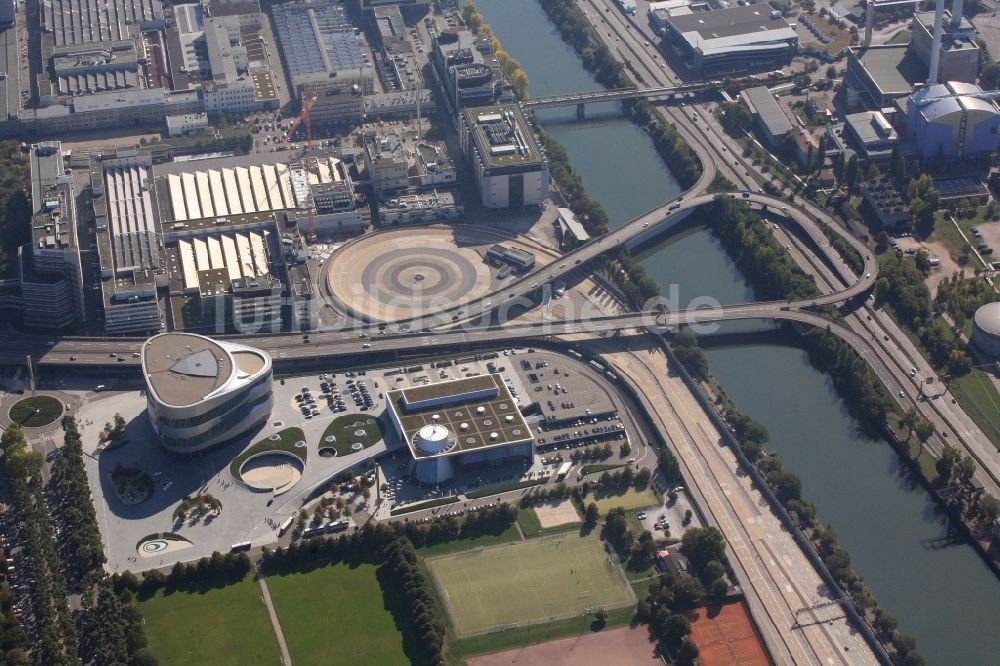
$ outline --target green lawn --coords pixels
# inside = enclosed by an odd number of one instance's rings
[[[1000,396],[988,377],[980,370],[974,369],[971,373],[951,381],[949,387],[961,406],[981,429],[995,446],[1000,450]]]
[[[456,633],[460,637],[486,632],[496,625],[541,622],[570,617],[596,607],[617,608],[631,605],[634,599],[619,570],[609,562],[604,546],[595,534],[584,537],[568,534],[558,538],[534,539],[513,544],[426,559],[426,563],[440,589]]]
[[[596,503],[601,514],[606,514],[609,510],[620,507],[628,510],[639,509],[657,505],[660,501],[650,486],[640,490],[630,488],[623,492],[590,494],[584,499],[584,506],[592,501]]]
[[[189,592],[174,591],[166,596],[162,589],[150,598],[137,603],[144,620],[150,648],[162,666],[189,666],[193,664],[210,664],[214,666],[241,666],[254,665],[273,666],[279,663],[280,651],[266,610],[260,600],[261,592],[258,584],[251,576],[238,583],[205,591]]]
[[[23,427],[40,427],[48,425],[56,421],[63,414],[63,405],[57,398],[44,396],[29,397],[18,401],[10,408],[9,417],[12,422]]]
[[[354,414],[340,416],[331,421],[324,432],[319,445],[321,447],[331,447],[335,449],[338,456],[348,455],[355,452],[352,448],[353,443],[361,443],[365,449],[372,446],[384,437],[384,427],[379,419],[372,416]],[[327,442],[328,435],[337,438],[332,442]]]
[[[403,639],[390,612],[385,606],[382,590],[376,577],[376,566],[369,564],[351,565],[339,564],[315,569],[310,572],[268,576],[267,583],[295,666],[315,665],[322,666],[366,664],[405,665],[410,663],[403,650]]]
[[[391,510],[391,516],[401,515],[422,510],[455,503],[459,501],[458,496],[451,496],[408,505]]]
[[[486,497],[524,488],[545,484],[549,479],[548,477],[543,479],[528,480],[499,485],[489,486],[483,489],[478,490],[466,493],[467,499],[476,499]]]
[[[234,477],[239,478],[239,469],[246,460],[255,454],[271,451],[282,451],[292,453],[301,459],[304,465],[307,457],[307,448],[294,446],[296,442],[305,440],[303,429],[296,427],[290,427],[278,432],[279,440],[273,440],[266,438],[256,443],[244,451],[231,462],[230,471]]]

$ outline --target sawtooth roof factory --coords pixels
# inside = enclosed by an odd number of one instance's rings
[[[533,454],[533,436],[502,376],[494,373],[387,392],[389,417],[397,433],[407,445],[415,461],[413,473],[418,480],[427,483],[440,483],[452,478],[457,466],[463,466],[503,461],[513,458],[531,458]]]

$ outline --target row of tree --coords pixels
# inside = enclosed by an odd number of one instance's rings
[[[432,594],[430,582],[419,565],[419,559],[413,544],[404,536],[391,542],[382,552],[389,580],[406,605],[408,623],[412,633],[420,639],[413,642],[418,649],[413,662],[434,665],[443,663],[444,640],[446,632],[445,622]]]
[[[15,508],[22,520],[21,541],[28,556],[17,565],[26,568],[30,574],[35,627],[29,632],[35,638],[36,660],[44,664],[55,666],[78,665],[76,628],[68,606],[67,590],[47,508],[41,472],[44,462],[40,454],[28,450],[26,438],[18,427],[12,427],[5,431],[0,441],[4,454],[4,469],[13,490]]]
[[[70,581],[79,581],[90,575],[103,576],[102,567],[106,560],[93,502],[84,464],[82,441],[75,419],[67,415],[61,420],[64,433],[64,444],[53,464],[51,488],[56,502],[55,514],[65,527],[62,534],[64,559]]]
[[[30,639],[22,626],[18,617],[19,612],[14,607],[17,599],[11,588],[11,584],[7,572],[7,567],[11,564],[0,549],[0,666],[28,666],[31,662],[27,651],[30,646]]]
[[[143,619],[135,605],[135,593],[139,586],[139,581],[133,573],[102,578],[91,584],[81,597],[82,611],[80,618],[80,649],[85,661],[100,666],[157,666],[158,661],[148,648],[148,642]]]

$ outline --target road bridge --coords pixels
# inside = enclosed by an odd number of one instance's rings
[[[669,97],[680,94],[698,93],[710,90],[720,89],[724,82],[718,81],[701,82],[671,86],[663,86],[644,88],[637,88],[633,87],[613,89],[606,89],[533,98],[521,102],[522,108],[529,110],[560,107],[565,106],[576,106],[578,119],[585,119],[585,104],[590,103],[603,102],[642,98]]]

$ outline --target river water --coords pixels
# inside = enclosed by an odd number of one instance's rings
[[[816,504],[819,519],[832,526],[883,608],[897,616],[901,629],[914,635],[929,664],[1000,664],[1000,589],[995,578],[969,546],[935,547],[945,531],[929,496],[902,476],[895,453],[886,442],[866,438],[838,398],[827,376],[814,370],[803,351],[775,334],[773,344],[758,341],[706,348],[710,368],[741,411],[768,426],[771,446],[781,454],[787,468],[802,478],[805,497]],[[537,115],[554,139],[562,143],[591,196],[604,206],[613,228],[677,195],[681,190],[646,136],[620,113],[617,104],[588,105],[586,122],[575,122],[575,107],[542,111]],[[541,96],[600,88],[533,0],[475,0],[506,51],[519,60],[528,75],[531,95]],[[666,296],[674,285],[681,308],[697,296],[711,296],[726,304],[753,300],[753,294],[711,233],[703,229],[683,232],[643,252],[640,259]],[[726,324],[725,331],[765,330],[769,324],[746,322]]]

